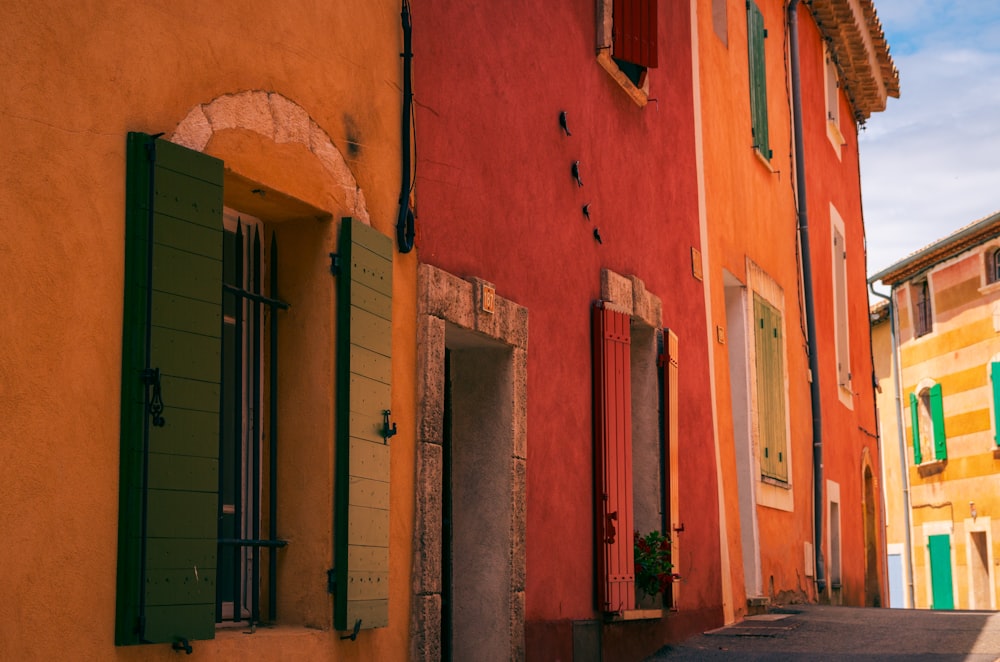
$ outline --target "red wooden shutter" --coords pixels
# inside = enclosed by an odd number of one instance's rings
[[[657,0],[613,0],[613,57],[647,68],[657,68]]]
[[[597,302],[592,311],[594,390],[596,532],[598,596],[598,609],[608,612],[618,612],[635,607],[635,598],[632,483],[630,340],[630,319],[627,314],[605,307],[603,302]]]

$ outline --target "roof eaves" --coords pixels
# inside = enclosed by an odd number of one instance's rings
[[[887,97],[899,98],[899,74],[890,54],[890,50],[872,0],[809,0],[808,4],[818,27],[830,45],[841,72],[843,87],[855,111],[855,119],[862,122],[874,112],[885,110]]]
[[[973,222],[942,238],[914,252],[867,279],[870,284],[880,280],[887,285],[894,285],[922,271],[971,247],[982,243],[1000,235],[1000,210]]]

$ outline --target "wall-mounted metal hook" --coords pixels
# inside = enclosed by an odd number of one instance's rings
[[[187,639],[182,638],[172,643],[172,649],[177,652],[184,651],[187,655],[191,655],[193,653],[193,649],[191,645]]]
[[[580,173],[580,161],[575,161],[572,166],[571,171],[572,175],[575,179],[578,185],[578,187],[582,187],[583,185]]]
[[[590,203],[586,203],[588,204],[583,205],[582,210],[583,215],[588,219],[586,220],[591,220],[589,207],[590,209]]]
[[[564,131],[566,136],[571,136],[572,134],[568,128],[567,111],[560,111],[559,122],[560,126]]]
[[[385,443],[387,443],[388,439],[396,434],[397,434],[397,424],[393,422],[390,428],[390,420],[391,410],[383,410],[383,428],[381,434],[383,437]]]
[[[355,623],[351,634],[343,635],[339,638],[342,640],[348,640],[355,641],[361,628],[362,619],[358,619]]]
[[[602,238],[597,228],[594,228],[593,233],[594,238],[599,244],[603,244]]]
[[[329,256],[331,259],[330,269],[330,273],[334,276],[340,276],[341,270],[339,255],[336,253],[330,252]]]

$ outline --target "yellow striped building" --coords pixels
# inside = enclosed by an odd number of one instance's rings
[[[892,265],[869,279],[891,288],[891,300],[873,308],[872,331],[882,443],[887,524],[887,548],[891,606],[944,609],[997,609],[998,594],[994,559],[1000,559],[1000,425],[1000,211],[971,224]]]

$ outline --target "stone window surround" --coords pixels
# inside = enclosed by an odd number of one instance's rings
[[[526,308],[499,296],[495,297],[494,314],[483,312],[480,305],[482,286],[491,284],[479,278],[463,279],[428,264],[419,264],[417,276],[417,381],[416,499],[410,629],[411,660],[438,660],[441,655],[442,544],[441,531],[443,464],[444,359],[446,324],[477,333],[512,348],[513,431],[511,453],[510,616],[510,659],[524,659],[524,639],[526,500],[527,365],[528,312]]]

